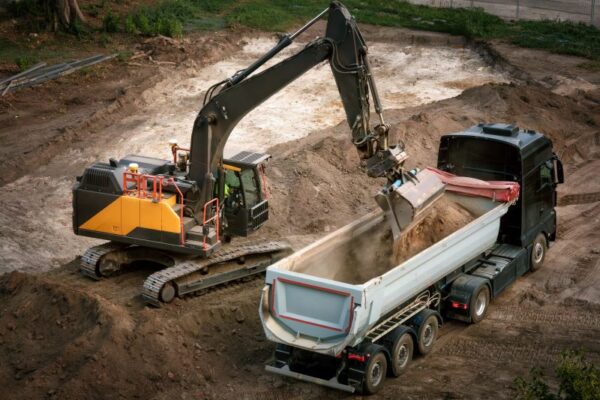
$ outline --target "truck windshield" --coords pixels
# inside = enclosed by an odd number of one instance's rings
[[[468,176],[485,180],[505,180],[518,181],[520,174],[520,162],[515,162],[515,160],[520,160],[518,149],[507,144],[490,140],[484,140],[472,138],[460,138],[454,137],[450,139],[445,155],[444,165],[442,167],[452,173],[463,176]]]

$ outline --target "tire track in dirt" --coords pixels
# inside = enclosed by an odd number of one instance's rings
[[[471,326],[456,335],[454,331],[443,342],[436,354],[471,359],[520,363],[524,365],[545,365],[555,363],[563,351],[578,348],[589,349],[591,358],[599,358],[597,337],[600,337],[600,306],[590,305],[580,306],[553,306],[549,308],[518,307],[505,305],[491,308],[485,320],[480,324]],[[598,260],[589,258],[588,265]],[[546,332],[543,336],[538,332]]]
[[[573,228],[578,228],[584,225],[586,221],[590,218],[595,216],[600,215],[600,203],[599,203],[581,212],[577,217],[564,221],[559,221],[558,228],[558,238],[562,240],[573,239],[577,236],[585,233]]]
[[[600,330],[600,309],[583,313],[581,309],[575,309],[572,307],[563,307],[555,308],[550,311],[546,311],[539,309],[505,306],[494,307],[487,316],[487,319],[497,321],[508,322],[513,323],[542,324],[551,326],[555,328],[563,327],[584,326],[589,329]]]
[[[558,202],[558,206],[563,206],[579,204],[586,204],[595,202],[600,201],[600,192],[592,192],[590,193],[568,194],[560,197]]]

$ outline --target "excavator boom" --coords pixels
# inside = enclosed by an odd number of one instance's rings
[[[344,106],[347,121],[352,131],[352,140],[358,151],[368,175],[374,177],[388,177],[388,184],[377,194],[377,201],[384,210],[395,234],[406,227],[405,218],[414,219],[443,192],[443,184],[436,178],[427,177],[422,186],[418,176],[408,180],[411,186],[404,186],[408,174],[402,169],[407,156],[401,145],[389,145],[388,133],[389,129],[384,120],[382,106],[367,56],[368,49],[356,22],[345,7],[337,2],[332,2],[330,6],[293,34],[283,35],[274,47],[251,65],[209,89],[204,104],[195,121],[192,136],[190,160],[189,179],[196,181],[202,192],[200,205],[210,201],[217,180],[213,173],[222,167],[223,150],[232,130],[245,115],[294,80],[321,62],[328,60]],[[324,37],[316,39],[296,54],[261,72],[250,75],[290,44],[301,33],[326,14],[328,14],[326,33]],[[371,128],[370,121],[371,109],[369,100],[372,96],[379,123]]]

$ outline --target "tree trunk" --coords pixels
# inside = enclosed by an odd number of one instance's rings
[[[59,21],[62,26],[66,29],[73,29],[78,22],[85,22],[85,18],[79,7],[77,0],[45,0],[48,6],[47,8],[49,11],[48,19],[51,23],[53,30],[57,30],[58,27],[55,21]]]

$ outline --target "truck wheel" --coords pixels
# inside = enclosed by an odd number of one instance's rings
[[[365,370],[365,376],[363,386],[363,393],[369,395],[377,393],[383,386],[387,371],[387,361],[385,355],[381,350],[369,357]]]
[[[403,374],[406,370],[412,359],[414,350],[414,345],[412,336],[408,332],[398,336],[394,342],[391,356],[392,358],[390,371],[393,377],[397,377]]]
[[[530,270],[535,271],[539,269],[542,265],[544,261],[547,248],[547,242],[545,237],[543,233],[539,233],[536,237],[533,243],[531,254],[530,263]]]
[[[487,312],[488,306],[490,302],[490,290],[486,284],[483,284],[476,289],[471,297],[470,308],[469,306],[471,322],[475,324],[483,320]]]
[[[437,337],[439,327],[437,318],[435,314],[431,313],[423,322],[419,327],[417,335],[418,339],[418,346],[419,352],[423,355],[428,354],[432,349],[435,341]]]

